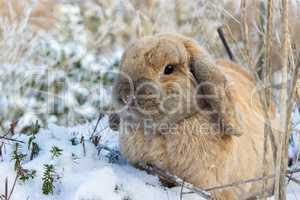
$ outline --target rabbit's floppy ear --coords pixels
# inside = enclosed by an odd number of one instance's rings
[[[197,95],[197,103],[200,110],[206,110],[209,115],[211,121],[221,134],[230,135],[241,135],[242,132],[241,129],[239,116],[234,104],[228,81],[225,75],[222,71],[221,67],[217,66],[210,58],[207,52],[201,48],[195,41],[191,40],[184,41],[184,45],[187,50],[189,54],[189,64],[190,70],[196,81],[198,86]]]

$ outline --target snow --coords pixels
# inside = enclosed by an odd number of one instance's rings
[[[28,155],[22,166],[26,169],[32,169],[36,170],[36,174],[35,178],[25,182],[18,181],[13,194],[12,199],[17,200],[24,200],[22,199],[34,200],[38,199],[43,200],[57,199],[64,200],[85,200],[89,199],[102,200],[138,200],[142,199],[146,200],[161,199],[159,200],[180,199],[180,188],[167,188],[163,187],[156,176],[149,175],[145,172],[137,169],[125,163],[111,163],[107,157],[107,152],[101,151],[100,156],[94,145],[87,139],[92,135],[96,122],[66,128],[50,123],[47,129],[41,129],[34,140],[38,144],[41,149],[37,157],[30,161]],[[0,164],[0,194],[4,193],[5,178],[9,178],[8,179],[10,189],[16,175],[14,168],[14,162],[11,158],[14,145],[11,143],[5,145],[4,155]],[[118,150],[118,133],[113,131],[108,128],[108,118],[104,116],[101,120],[95,133],[101,137],[101,144],[113,149]],[[60,178],[54,183],[55,189],[53,194],[45,195],[42,192],[42,179],[44,168],[44,164],[54,164],[56,172]],[[292,200],[296,199],[300,194],[300,187],[290,182],[288,199]],[[26,142],[21,146],[22,153],[30,154],[27,144],[30,135],[18,134],[13,138]],[[63,149],[62,155],[55,158],[51,156],[50,151],[53,145]],[[199,196],[192,194],[183,196],[183,200],[201,200]],[[85,147],[86,155],[84,155],[83,147],[79,140],[82,136],[86,138],[85,143]],[[72,144],[71,139],[78,141]]]
[[[146,172],[136,169],[126,163],[121,165],[110,163],[106,156],[107,152],[102,152],[99,157],[96,148],[88,139],[92,133],[95,126],[95,122],[68,128],[51,124],[45,129],[41,129],[34,140],[41,149],[37,157],[29,161],[28,155],[22,166],[26,169],[32,169],[36,170],[36,176],[25,183],[18,181],[13,194],[12,199],[17,200],[22,200],[26,199],[31,200],[47,200],[53,199],[68,200],[72,199],[77,200],[87,199],[124,200],[138,200],[143,199],[147,200],[160,199],[179,199],[179,188],[168,189],[162,186],[157,177],[146,174]],[[4,182],[7,177],[10,189],[16,175],[14,168],[14,162],[11,158],[14,145],[12,144],[6,144],[3,159],[0,163],[0,194],[4,194]],[[43,164],[54,164],[57,174],[61,177],[55,184],[54,194],[46,195],[42,193],[42,177],[44,169]],[[118,149],[118,134],[107,128],[107,119],[105,116],[99,123],[96,133],[101,130],[101,144],[105,145],[113,149]],[[18,134],[14,138],[26,142],[22,146],[22,152],[28,154],[31,152],[27,149],[27,144],[29,137],[28,135]],[[83,135],[87,139],[85,142],[86,156],[84,156],[82,144],[72,145],[70,139],[75,138],[79,141]],[[63,149],[62,155],[57,158],[52,158],[50,151],[53,145]]]
[[[294,106],[292,118],[292,135],[290,140],[289,151],[289,158],[293,160],[293,162],[294,162],[300,158],[298,158],[299,150],[299,137],[300,123],[299,125],[300,118],[300,114],[298,110],[297,106]]]

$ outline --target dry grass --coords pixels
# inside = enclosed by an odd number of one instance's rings
[[[58,0],[42,0],[34,2],[35,1],[25,0],[21,1],[17,0],[0,0],[0,16],[5,17],[8,21],[10,23],[20,22],[22,21],[24,16],[28,15],[29,24],[36,29],[49,29],[55,22],[55,14],[54,10],[56,9],[57,1]]]
[[[17,175],[14,180],[10,189],[8,183],[8,178],[5,179],[5,183],[4,188],[5,193],[4,194],[0,194],[0,200],[12,200],[12,196],[15,190],[15,187],[18,179],[18,175]]]

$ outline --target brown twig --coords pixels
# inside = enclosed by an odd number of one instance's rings
[[[287,178],[292,181],[298,184],[299,186],[300,184],[300,180],[299,180],[295,178],[290,175],[286,175]]]
[[[8,131],[2,136],[0,136],[0,140],[12,141],[14,142],[25,143],[22,141],[17,140],[10,138],[6,137],[11,133],[12,137],[15,133],[15,129],[17,125],[18,121],[13,121],[10,125],[10,127]],[[1,142],[0,145],[0,159],[3,155],[3,149],[6,143],[2,141],[0,141]]]
[[[210,188],[205,188],[206,191],[218,190],[230,187],[234,187],[245,184],[249,183],[256,182],[264,180],[268,180],[275,177],[275,174],[271,174],[271,175],[251,179],[243,180],[232,183],[219,186],[215,186]],[[300,168],[296,168],[298,169],[288,170],[287,170],[285,174],[290,177],[292,175],[300,172]]]
[[[9,131],[13,137],[14,133],[15,135],[15,129],[17,125],[18,121],[13,121],[10,125],[10,127]]]
[[[86,156],[86,152],[85,141],[84,136],[81,136],[80,144],[81,142],[82,145],[84,158]]]
[[[162,178],[167,180],[172,183],[178,186],[181,186],[197,194],[203,198],[207,200],[213,200],[213,197],[206,191],[205,190],[198,187],[196,187],[189,183],[185,182],[181,179],[166,172],[154,166],[150,166],[144,163],[141,162],[137,164],[138,167],[148,172],[148,173],[157,175]]]
[[[17,174],[14,180],[14,182],[9,194],[8,199],[9,200],[11,199],[13,192],[15,188],[16,184],[17,181],[19,176]]]
[[[224,35],[223,28],[221,27],[220,26],[217,30],[219,36],[226,51],[230,59],[230,60],[235,61],[236,61],[235,56],[234,57],[232,50],[231,52],[230,46],[229,46],[227,41]]]
[[[219,190],[224,189],[230,187],[236,187],[241,185],[264,180],[268,180],[274,178],[275,178],[275,174],[274,174],[263,177],[260,177],[251,179],[243,180],[235,182],[228,184],[217,186],[212,187],[208,188],[204,188],[206,189],[204,190],[209,192],[215,190]],[[291,177],[293,174],[298,173],[300,172],[300,168],[299,168],[292,170],[288,170],[286,171],[286,175],[287,177]],[[294,180],[298,180],[296,179],[294,178]],[[189,192],[188,194],[190,194]]]
[[[205,190],[209,192],[210,191],[224,189],[230,187],[234,187],[246,184],[260,181],[265,180],[267,180],[275,177],[274,173],[273,175],[269,175],[264,177],[260,177],[251,179],[243,180],[228,184],[217,186],[212,187],[208,188],[205,188]]]
[[[103,118],[103,114],[100,112],[95,126],[93,131],[91,135],[91,139],[93,137],[97,129],[101,119]]]
[[[5,188],[4,199],[8,199],[8,179],[6,176],[5,183]]]
[[[10,138],[4,137],[5,136],[0,136],[0,140],[5,140],[14,142],[23,143],[25,142],[18,140]]]
[[[300,168],[296,168],[291,170],[288,169],[286,172],[286,174],[292,174],[299,173],[300,172]]]
[[[15,133],[15,129],[17,125],[18,121],[14,121],[10,124],[10,128],[8,130],[2,137],[7,137],[11,132],[11,135],[14,135]]]

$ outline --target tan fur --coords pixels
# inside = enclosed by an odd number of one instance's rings
[[[186,101],[193,105],[193,100],[188,96],[196,94],[195,85],[204,80],[209,80],[216,84],[221,93],[217,93],[222,101],[206,102],[218,111],[224,125],[230,125],[241,132],[240,136],[236,136],[229,133],[211,129],[211,124],[215,123],[209,114],[200,110],[191,109],[186,111],[184,106],[183,113],[167,114],[161,113],[150,115],[138,115],[137,119],[131,121],[121,115],[120,146],[121,151],[132,164],[142,161],[154,165],[180,177],[186,181],[203,188],[213,187],[262,176],[262,169],[264,126],[262,115],[262,108],[255,90],[255,82],[248,72],[238,65],[226,60],[220,60],[214,61],[210,59],[208,54],[193,40],[179,35],[166,34],[143,38],[132,45],[126,50],[122,58],[121,71],[128,74],[133,80],[134,85],[138,79],[154,81],[160,87],[161,91],[167,91],[167,85],[173,83],[179,83],[188,95],[182,98],[188,100],[177,99],[169,102],[173,105],[180,102],[186,105]],[[252,197],[261,192],[262,182],[257,183],[251,183],[212,192],[217,199],[226,200],[244,199]],[[144,126],[131,127],[130,124],[141,123],[147,119],[152,119],[154,123],[168,122],[177,124],[176,128],[163,132],[155,129],[154,134],[149,134]],[[115,86],[115,97],[119,101],[126,92],[123,80],[119,77]],[[270,175],[274,170],[271,146],[269,142],[267,156],[267,168]],[[167,63],[179,64],[172,75],[160,75]],[[272,192],[273,182],[271,179],[268,183],[268,191]],[[195,68],[196,78],[190,72],[192,64]],[[155,103],[151,108],[159,110]],[[127,113],[134,112],[130,109],[126,109]],[[224,108],[225,113],[221,113],[222,109],[217,108]],[[146,100],[143,105],[147,109]],[[209,92],[209,88],[203,90]],[[236,109],[240,112],[235,113]]]

